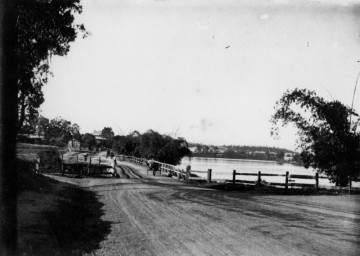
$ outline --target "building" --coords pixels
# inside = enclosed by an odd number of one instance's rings
[[[226,152],[227,151],[227,147],[223,146],[219,146],[221,147],[218,147],[218,153],[222,154]]]
[[[69,141],[68,140],[68,144],[67,146],[69,150],[79,150],[81,149],[80,145],[81,147],[80,141],[74,139]]]
[[[197,147],[195,146],[191,147],[189,147],[189,150],[193,153],[199,153],[197,151]]]
[[[295,155],[295,153],[284,153],[284,160],[287,161],[292,161]]]
[[[95,131],[91,134],[94,135],[97,145],[98,144],[102,141],[104,141],[107,139],[101,136],[101,131],[97,131],[93,130]]]

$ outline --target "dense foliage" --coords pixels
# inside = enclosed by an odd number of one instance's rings
[[[180,164],[182,158],[186,156],[191,156],[191,152],[188,147],[188,144],[185,139],[181,138],[174,139],[170,136],[166,135],[162,135],[152,130],[149,130],[143,134],[135,131],[127,136],[115,136],[114,138],[113,149],[122,154],[133,155],[139,157],[148,158],[148,159],[152,158],[158,161],[174,165]]]
[[[152,130],[147,131],[143,135],[135,131],[126,136],[115,135],[111,127],[104,127],[101,133],[101,139],[97,139],[94,135],[89,133],[81,134],[79,126],[68,121],[60,117],[50,120],[41,116],[26,126],[30,133],[44,136],[40,143],[62,147],[66,146],[69,141],[74,139],[80,141],[81,148],[90,150],[107,149],[111,149],[121,154],[132,156],[147,158],[152,158],[158,161],[175,165],[180,164],[181,160],[184,156],[191,156],[191,152],[185,139],[181,138],[174,139],[170,136],[160,134]],[[31,142],[29,141],[20,141],[23,142]]]
[[[306,90],[294,89],[296,90],[286,92],[276,104],[275,109],[275,113],[270,120],[273,124],[271,134],[277,138],[279,131],[279,121],[284,126],[290,123],[294,124],[298,131],[299,140],[298,145],[301,150],[301,156],[306,168],[312,167],[322,173],[324,173],[333,181],[342,186],[347,185],[349,178],[357,177],[360,172],[360,134],[357,130],[360,118],[350,121],[352,116],[358,117],[358,114],[348,107],[337,101],[328,102],[322,98],[317,96],[315,92]]]
[[[82,147],[86,147],[90,150],[94,149],[95,148],[97,144],[96,141],[95,136],[89,133],[86,133],[82,135],[80,140],[82,144],[81,143]]]
[[[70,46],[70,42],[74,41],[80,31],[85,37],[86,33],[83,24],[74,24],[74,15],[82,12],[82,8],[80,4],[80,0],[54,0],[50,1],[46,0],[18,0],[18,15],[15,30],[17,37],[16,51],[17,55],[18,99],[18,129],[24,124],[28,123],[38,115],[38,108],[44,101],[42,86],[47,83],[48,75],[51,74],[49,68],[49,58],[54,55],[64,56],[68,53]]]
[[[39,116],[31,121],[30,123],[22,127],[21,131],[26,134],[34,134],[43,136],[42,140],[37,139],[36,142],[39,143],[58,146],[63,147],[67,144],[69,140],[75,139],[80,140],[81,138],[80,131],[80,127],[76,123],[72,124],[71,122],[59,117],[50,120],[42,116]],[[30,140],[26,141],[20,140],[22,142],[31,142]]]

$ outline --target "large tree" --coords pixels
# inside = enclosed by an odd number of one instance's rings
[[[71,125],[71,122],[59,117],[56,118],[51,120],[50,121],[44,129],[45,130],[44,135],[44,140],[48,143],[58,146],[65,146],[69,140],[74,139],[80,139],[81,137],[79,130],[80,130],[79,126],[75,123]]]
[[[311,167],[317,170],[321,173],[325,173],[330,179],[338,185],[344,186],[348,184],[349,178],[353,178],[358,176],[360,172],[360,134],[357,130],[359,122],[359,118],[353,118],[351,123],[351,117],[358,117],[358,115],[350,108],[337,101],[327,101],[322,98],[317,96],[315,92],[304,89],[295,89],[292,91],[286,91],[281,98],[275,105],[275,113],[271,119],[273,125],[271,132],[273,136],[277,137],[279,133],[279,124],[286,125],[290,123],[294,124],[298,131],[299,138],[297,142],[298,146],[301,150],[301,156],[306,168]]]
[[[82,7],[79,0],[17,0],[18,10],[15,32],[17,36],[17,43],[15,47],[17,55],[17,72],[18,94],[18,128],[37,116],[39,107],[44,101],[44,97],[42,91],[42,86],[47,83],[48,75],[51,74],[49,68],[49,59],[54,55],[64,56],[68,53],[70,46],[70,42],[74,41],[79,32],[84,36],[87,34],[83,25],[74,23],[74,14],[82,12]]]
[[[157,131],[149,130],[142,134],[136,131],[126,136],[114,136],[115,141],[112,148],[122,154],[128,155],[132,155],[138,157],[148,158],[152,158],[158,161],[174,165],[177,165],[181,163],[181,159],[185,156],[191,156],[191,152],[188,147],[188,144],[184,138],[178,138],[176,139],[169,136],[160,134]]]
[[[85,134],[81,136],[81,142],[85,144],[90,150],[94,148],[96,145],[96,141],[95,136],[89,133],[85,133]]]
[[[114,136],[114,133],[111,127],[104,127],[101,132],[101,136],[107,139],[107,140],[111,140]]]

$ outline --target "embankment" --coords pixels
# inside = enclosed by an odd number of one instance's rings
[[[102,209],[103,204],[99,202],[97,195],[93,192],[69,184],[61,183],[38,174],[32,173],[26,162],[19,162],[18,175],[18,211],[17,215],[18,219],[18,255],[82,255],[90,253],[99,248],[99,244],[110,231],[110,222],[101,220],[101,217],[104,213]]]

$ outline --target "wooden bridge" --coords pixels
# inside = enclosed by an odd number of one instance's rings
[[[115,168],[117,164],[116,163],[116,158],[113,159],[99,156],[88,156],[85,154],[76,154],[76,155],[68,157],[64,159],[64,155],[62,155],[62,161],[61,170],[62,174],[69,173],[75,173],[81,175],[87,175],[91,176],[97,174],[112,174],[112,176],[116,176]]]

